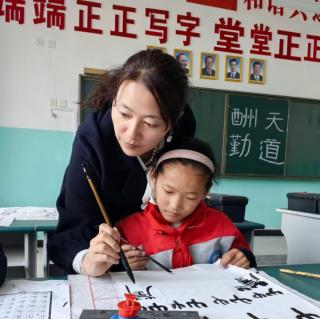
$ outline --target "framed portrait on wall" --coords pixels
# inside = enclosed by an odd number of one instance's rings
[[[249,74],[248,79],[249,77],[249,83],[259,84],[263,84],[265,83],[266,73],[266,60],[253,58],[250,58],[249,63],[249,68],[248,72]]]
[[[226,81],[230,81],[241,82],[242,78],[242,57],[236,56],[231,56],[227,55],[225,58],[225,79]]]
[[[218,55],[213,53],[205,52],[201,52],[200,65],[200,78],[216,80],[217,79],[218,65]]]
[[[149,45],[148,44],[147,49],[152,49],[150,50],[155,49],[157,49],[163,51],[165,53],[167,53],[167,49],[164,47],[162,47]]]
[[[187,76],[191,77],[192,73],[192,51],[179,49],[174,49],[174,56],[176,59],[181,65],[185,71],[187,75]]]

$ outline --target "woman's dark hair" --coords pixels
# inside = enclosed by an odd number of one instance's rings
[[[189,159],[179,158],[173,158],[165,160],[158,165],[155,170],[156,175],[160,174],[163,170],[166,164],[176,163],[180,163],[183,165],[191,165],[199,169],[207,178],[206,187],[206,191],[209,191],[212,185],[212,181],[214,181],[218,174],[218,166],[213,153],[211,146],[207,143],[199,139],[195,138],[186,138],[182,140],[181,139],[178,143],[174,143],[166,148],[165,150],[160,151],[155,162],[165,153],[171,150],[182,149],[190,150],[198,152],[208,157],[212,161],[214,168],[214,173],[205,165],[197,161]]]
[[[125,81],[141,81],[153,95],[160,107],[160,113],[167,126],[175,126],[179,118],[185,107],[188,90],[188,79],[183,68],[177,60],[172,56],[158,49],[146,49],[138,52],[130,57],[120,68],[107,72],[98,84],[92,95],[89,97],[88,104],[92,107],[97,110],[101,109],[106,103],[115,99],[120,85]]]

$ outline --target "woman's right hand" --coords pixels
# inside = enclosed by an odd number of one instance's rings
[[[104,274],[112,265],[119,263],[120,255],[119,257],[120,247],[120,234],[116,228],[112,228],[107,224],[104,223],[99,226],[99,232],[90,242],[88,253],[84,257],[81,264],[81,268],[82,272],[90,276],[100,276]]]

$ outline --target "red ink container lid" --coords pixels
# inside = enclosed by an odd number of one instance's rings
[[[137,315],[141,308],[141,306],[139,302],[136,299],[134,294],[124,294],[126,299],[126,300],[119,302],[117,306],[118,306],[119,316],[125,318],[133,318]]]

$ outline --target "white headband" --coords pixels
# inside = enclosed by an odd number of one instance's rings
[[[212,161],[208,157],[203,154],[196,151],[189,150],[185,149],[176,149],[167,152],[162,155],[158,160],[156,165],[156,169],[158,167],[160,163],[166,160],[171,159],[178,158],[182,158],[196,161],[201,163],[208,167],[211,172],[213,173],[215,169]]]

